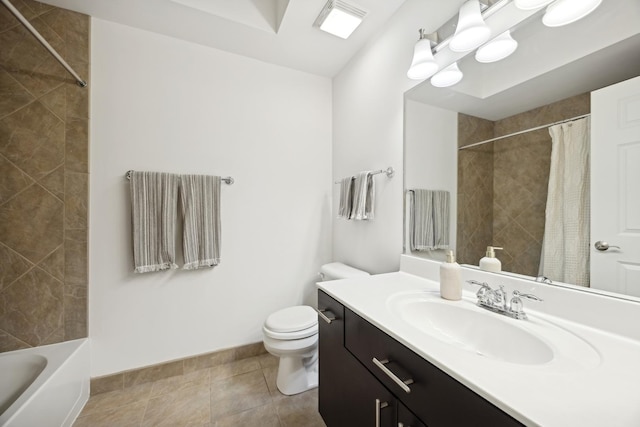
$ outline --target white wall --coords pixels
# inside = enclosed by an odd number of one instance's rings
[[[335,259],[374,273],[397,271],[402,250],[403,132],[403,93],[418,83],[407,78],[406,73],[410,63],[419,28],[435,29],[453,15],[459,4],[443,5],[441,1],[437,8],[431,8],[427,0],[408,0],[390,20],[380,35],[361,50],[333,81],[333,169],[334,181],[362,170],[382,169],[392,166],[398,173],[389,181],[382,175],[377,176],[376,217],[373,221],[354,222],[334,219],[333,236],[333,251]],[[435,165],[441,160],[433,156],[424,166]],[[339,188],[335,185],[333,198],[335,204],[338,200]]]
[[[331,80],[105,21],[92,20],[90,244],[89,332],[92,343],[92,377],[262,340],[261,327],[266,316],[277,309],[294,304],[314,302],[316,274],[320,265],[331,260]],[[123,176],[128,169],[232,176],[237,183],[222,188],[222,264],[214,269],[133,274],[128,181]]]
[[[405,99],[404,120],[404,183],[406,189],[419,189],[442,190],[450,192],[450,248],[455,251],[456,243],[457,208],[457,168],[458,142],[457,119],[458,113],[424,104],[413,100]],[[445,260],[445,250],[415,252],[413,255],[441,260]],[[405,252],[410,253],[407,239],[405,236]]]

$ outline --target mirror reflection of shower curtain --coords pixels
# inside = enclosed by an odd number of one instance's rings
[[[545,220],[545,226],[539,273],[553,280],[589,287],[590,228],[590,164],[589,160],[590,144],[590,126],[589,117],[549,127],[549,132],[552,138],[552,151]]]

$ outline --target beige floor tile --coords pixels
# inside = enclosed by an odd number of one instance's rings
[[[156,397],[164,394],[177,392],[178,391],[195,386],[208,386],[210,382],[209,370],[199,370],[191,373],[182,375],[159,380],[152,383],[152,387],[150,397]]]
[[[234,427],[238,426],[247,427],[281,427],[281,425],[273,404],[268,404],[222,418],[212,423],[212,427]],[[307,427],[302,425],[298,427]]]
[[[224,364],[210,368],[209,370],[211,382],[212,382],[228,378],[238,375],[258,370],[261,369],[258,356]]]
[[[150,399],[143,419],[142,426],[151,426],[155,427],[166,426],[199,426],[204,425],[209,422],[211,418],[210,407],[210,391],[208,385],[200,385],[187,388],[171,393],[164,394]]]
[[[90,397],[81,414],[81,416],[87,415],[99,411],[111,410],[116,408],[136,402],[147,402],[150,395],[152,385],[151,383],[147,383],[120,390],[98,394]]]
[[[269,390],[272,394],[273,397],[274,393],[282,394],[278,391],[276,383],[278,369],[276,365],[275,367],[271,367],[263,368],[262,371]]]
[[[279,358],[268,353],[256,357],[260,360],[259,361],[262,368],[275,367],[277,367],[279,363]]]
[[[297,427],[301,426],[310,427],[326,427],[318,411],[318,393],[317,388],[303,393],[274,401],[279,418],[283,427]]]
[[[224,417],[264,405],[271,402],[270,394],[262,373],[259,369],[248,373],[217,381],[211,383],[211,408],[212,422]]]
[[[119,427],[140,426],[142,422],[146,407],[147,401],[140,401],[126,405],[100,411],[96,411],[89,414],[80,416],[73,425],[73,427],[110,427],[117,426]]]

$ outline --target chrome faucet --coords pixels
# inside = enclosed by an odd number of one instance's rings
[[[480,286],[476,294],[477,298],[477,305],[488,310],[517,319],[527,319],[527,315],[523,312],[523,305],[522,298],[537,301],[543,301],[542,299],[532,294],[524,294],[517,290],[514,290],[511,299],[507,305],[507,294],[502,285],[499,286],[499,289],[493,289],[485,282],[481,282],[474,280],[468,280],[467,283]]]

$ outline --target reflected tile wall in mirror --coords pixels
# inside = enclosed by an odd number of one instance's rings
[[[460,263],[476,265],[485,254],[487,245],[503,246],[505,250],[497,254],[502,263],[503,270],[537,277],[544,229],[544,219],[550,163],[551,141],[548,130],[545,128],[459,151],[458,164],[458,259]],[[494,122],[461,114],[458,121],[459,147],[589,113],[590,109],[590,95],[586,93]]]

